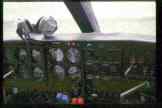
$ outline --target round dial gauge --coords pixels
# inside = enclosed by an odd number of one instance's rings
[[[34,60],[36,61],[40,61],[41,59],[41,55],[39,51],[35,50],[33,50],[32,55]]]
[[[76,63],[79,62],[80,58],[80,54],[78,50],[79,49],[74,48],[70,48],[68,51],[68,55],[67,56],[68,60],[72,63]]]
[[[21,49],[19,54],[21,58],[21,56],[26,56],[27,54],[25,50],[23,49]]]
[[[63,51],[59,48],[57,49],[56,49],[52,55],[52,57],[53,55],[55,59],[56,57],[56,61],[59,62],[63,61],[64,56]]]
[[[74,74],[79,72],[79,69],[75,66],[73,66],[69,68],[68,73],[70,74]]]
[[[38,67],[36,67],[33,72],[34,74],[32,75],[36,78],[40,78],[40,79],[44,77],[43,71]]]
[[[23,49],[21,49],[19,53],[19,59],[21,62],[21,64],[25,65],[26,63],[27,56],[27,52]]]
[[[91,43],[87,43],[86,47],[91,47],[93,45]]]
[[[20,67],[20,71],[21,70],[19,74],[22,78],[27,79],[28,79],[30,75],[29,74],[29,73],[26,68],[26,64],[24,63],[22,63]]]
[[[59,65],[56,65],[54,68],[55,72],[59,79],[64,79],[65,73],[65,71],[63,67]]]
[[[49,52],[53,59],[55,58],[55,49],[54,48],[50,48],[49,51]]]

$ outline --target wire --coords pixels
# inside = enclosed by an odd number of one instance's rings
[[[26,46],[28,58],[27,60],[28,66],[29,71],[31,71],[32,66],[31,65],[31,60],[32,62],[31,57],[32,57],[31,54],[30,37],[30,32],[28,27],[27,29],[28,24],[27,26],[25,22],[21,22],[19,23],[18,23],[16,32],[20,38],[24,41]]]

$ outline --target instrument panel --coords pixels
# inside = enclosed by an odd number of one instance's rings
[[[14,67],[15,73],[13,76],[8,77],[5,81],[5,85],[7,92],[12,94],[12,89],[17,87],[19,92],[24,92],[24,90],[31,91],[45,92],[50,97],[59,92],[63,92],[70,97],[83,96],[87,98],[88,97],[87,101],[90,102],[94,101],[94,97],[97,97],[99,102],[105,102],[108,98],[115,96],[110,94],[113,92],[114,93],[116,98],[120,98],[118,94],[146,80],[150,80],[154,77],[155,57],[155,43],[150,42],[134,41],[122,41],[118,40],[112,41],[61,41],[53,42],[42,44],[33,44],[31,48],[31,58],[32,70],[30,73],[27,68],[28,64],[28,58],[26,49],[24,45],[18,46],[20,47],[6,46],[4,47],[5,51],[5,59],[6,73],[10,66]],[[112,103],[109,99],[106,101]],[[118,100],[114,102],[120,102]]]

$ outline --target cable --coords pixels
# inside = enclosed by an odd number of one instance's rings
[[[29,22],[27,20],[23,20],[21,21],[17,24],[17,28],[16,32],[20,38],[24,41],[27,49],[27,53],[28,57],[27,61],[29,72],[33,71],[31,70],[32,68],[31,63],[32,61],[31,59],[32,55],[31,54],[32,50],[31,52],[30,39],[30,34],[32,30],[32,29]]]

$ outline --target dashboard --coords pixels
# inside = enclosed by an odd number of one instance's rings
[[[151,80],[154,78],[155,56],[155,46],[156,40],[152,37],[145,37],[140,35],[116,33],[112,34],[90,33],[85,33],[81,34],[71,34],[70,36],[61,34],[60,35],[56,35],[51,38],[45,39],[43,37],[33,34],[33,37],[31,41],[31,70],[29,73],[28,66],[28,59],[26,48],[24,43],[20,39],[4,38],[5,65],[6,67],[5,72],[7,73],[8,68],[11,66],[15,68],[15,74],[5,79],[4,85],[7,90],[7,93],[12,94],[12,89],[16,87],[20,92],[27,91],[45,91],[49,94],[56,93],[61,91],[67,94],[71,97],[80,96],[90,97],[89,102],[93,101],[92,97],[98,96],[98,101],[103,102],[105,97],[113,97],[114,95],[109,96],[108,93],[114,92],[115,95],[118,99],[120,93],[146,80]],[[111,102],[108,99],[107,102]]]

